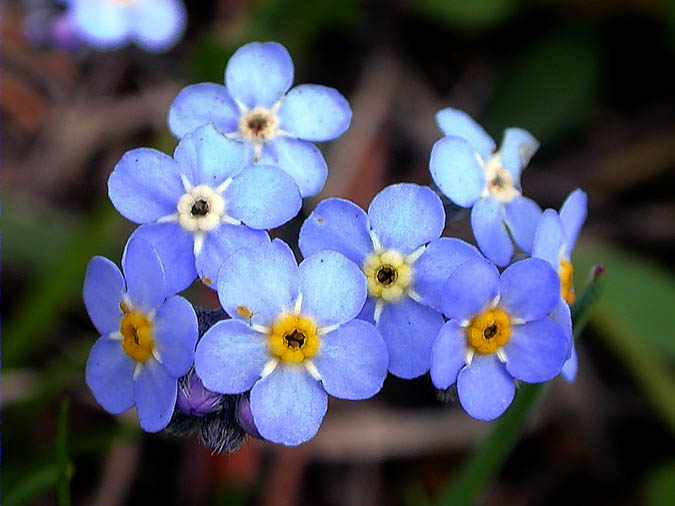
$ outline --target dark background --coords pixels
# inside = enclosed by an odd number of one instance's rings
[[[97,406],[83,383],[84,362],[96,335],[82,306],[81,285],[88,258],[100,253],[118,261],[131,227],[108,203],[105,181],[124,150],[150,145],[170,152],[176,144],[165,125],[168,106],[183,85],[207,80],[221,83],[227,59],[243,42],[272,39],[287,45],[296,63],[296,83],[314,82],[336,87],[348,97],[355,113],[350,131],[325,148],[331,174],[322,196],[341,196],[365,206],[384,185],[403,180],[429,184],[428,159],[431,147],[440,136],[432,115],[445,105],[467,110],[500,141],[503,128],[515,125],[532,131],[543,144],[522,179],[525,193],[545,207],[559,208],[567,193],[580,186],[589,193],[589,216],[575,259],[578,291],[584,287],[592,264],[603,263],[607,270],[605,291],[579,344],[580,372],[576,384],[554,381],[495,483],[484,490],[481,505],[675,505],[675,358],[673,254],[675,239],[675,4],[653,0],[538,0],[408,1],[232,0],[188,2],[188,31],[183,41],[169,53],[153,56],[133,47],[105,54],[85,49],[67,52],[35,44],[24,35],[23,22],[30,9],[47,2],[2,2],[0,55],[2,132],[3,261],[2,504],[53,504],[65,447],[71,460],[73,504],[354,505],[423,505],[439,493],[491,426],[471,420],[455,403],[440,403],[427,375],[409,383],[389,377],[381,395],[363,403],[333,402],[318,438],[301,448],[289,449],[250,441],[235,455],[212,456],[195,441],[140,433],[134,415],[112,418]],[[446,228],[446,235],[472,238],[461,215]],[[65,397],[70,403],[67,431],[57,438],[57,420]],[[194,288],[187,294],[195,304],[216,305],[207,289]],[[302,217],[275,233],[293,239]],[[307,201],[304,215],[316,204]]]

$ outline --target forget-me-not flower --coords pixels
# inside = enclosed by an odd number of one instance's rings
[[[226,394],[242,393],[250,389],[250,409],[258,432],[264,439],[287,445],[298,445],[312,438],[318,430],[327,409],[327,395],[353,400],[369,398],[380,390],[387,373],[388,355],[382,337],[372,324],[354,319],[362,309],[366,296],[366,281],[358,266],[339,253],[328,251],[309,256],[298,266],[291,249],[278,239],[266,245],[234,253],[227,261],[228,268],[222,270],[218,279],[218,293],[221,304],[232,319],[219,322],[209,329],[198,344],[195,359],[195,369],[207,389]]]
[[[145,50],[151,52],[163,52],[174,46],[182,36],[186,27],[186,11],[182,0],[64,0],[67,10],[66,15],[70,25],[81,39],[94,48],[102,50],[114,50],[133,42]]]
[[[156,150],[143,148],[127,152],[115,168],[109,180],[109,197],[119,212],[131,221],[142,224],[133,235],[147,239],[158,252],[167,269],[167,278],[172,289],[179,291],[189,286],[197,274],[208,285],[213,284],[226,258],[236,249],[270,241],[264,229],[277,227],[294,217],[300,209],[302,200],[293,179],[282,171],[260,164],[250,165],[247,151],[241,143],[221,136],[212,125],[206,125],[185,136],[178,145],[172,158]]]
[[[97,401],[105,410],[113,414],[119,414],[135,406],[141,426],[145,431],[156,432],[166,427],[171,419],[176,401],[178,379],[187,373],[193,364],[194,352],[198,334],[196,314],[190,303],[166,287],[164,268],[156,252],[147,242],[132,238],[127,244],[122,258],[123,274],[114,263],[103,257],[94,257],[88,265],[83,290],[84,302],[92,322],[101,335],[92,348],[86,366],[86,382]]]
[[[441,289],[446,278],[467,259],[482,257],[476,248],[458,239],[439,239],[445,224],[445,214],[441,200],[430,188],[406,183],[389,186],[381,191],[372,201],[367,214],[355,204],[345,200],[332,198],[322,201],[303,224],[300,234],[299,245],[303,255],[307,256],[323,250],[338,251],[360,266],[367,278],[369,296],[360,318],[375,322],[387,344],[390,356],[389,370],[396,376],[408,379],[422,375],[428,371],[431,363],[431,347],[444,321],[440,311]]]
[[[501,415],[511,403],[515,393],[515,379],[530,383],[546,382],[558,375],[570,352],[570,342],[565,330],[552,316],[559,302],[560,283],[556,273],[544,260],[529,258],[512,264],[501,275],[495,266],[484,258],[467,261],[447,279],[442,300],[444,314],[450,319],[442,328],[434,344],[431,371],[431,378],[436,388],[445,389],[456,383],[459,400],[465,411],[474,418],[489,421]]]
[[[436,120],[445,137],[436,142],[431,153],[430,170],[434,181],[441,191],[456,205],[467,208],[471,207],[471,223],[473,232],[479,247],[490,260],[502,267],[508,265],[513,255],[514,248],[511,237],[520,248],[527,253],[531,252],[533,237],[542,209],[532,200],[522,196],[520,182],[521,172],[538,148],[538,143],[532,135],[522,129],[510,128],[506,130],[500,150],[496,151],[495,141],[472,118],[462,111],[449,108],[437,112]]]
[[[314,143],[336,139],[346,131],[351,121],[351,109],[346,99],[334,88],[313,84],[298,85],[289,91],[294,79],[294,65],[288,52],[281,44],[253,42],[240,47],[228,62],[225,73],[225,85],[204,83],[188,86],[176,97],[169,111],[169,127],[174,134],[180,138],[202,125],[211,123],[225,136],[243,141],[250,149],[255,160],[261,163],[279,167],[294,179],[303,197],[317,195],[324,186],[327,175],[326,161]]]
[[[541,217],[536,231],[533,245],[532,256],[545,260],[556,270],[560,279],[562,305],[573,305],[576,299],[573,282],[573,273],[572,254],[581,228],[586,219],[587,211],[587,194],[578,188],[568,196],[561,208],[559,215],[554,209],[547,209]],[[576,376],[578,365],[578,361],[575,347],[572,341],[571,355],[562,369],[562,375],[568,381],[573,381]],[[560,314],[565,314],[564,308],[560,308]]]

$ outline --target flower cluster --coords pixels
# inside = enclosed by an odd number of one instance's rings
[[[490,421],[505,412],[515,395],[517,382],[542,383],[561,374],[571,382],[577,369],[569,306],[574,303],[571,255],[586,214],[586,196],[580,189],[572,193],[559,212],[542,209],[523,195],[519,176],[539,145],[524,129],[507,129],[500,149],[477,123],[460,110],[444,109],[436,117],[444,136],[433,146],[429,170],[440,192],[460,207],[471,207],[471,225],[479,248],[458,239],[442,236],[447,219],[442,200],[431,187],[408,183],[390,185],[376,195],[366,212],[348,200],[332,198],[321,201],[302,224],[297,245],[304,258],[299,264],[290,246],[268,234],[300,213],[303,198],[319,194],[327,180],[327,164],[314,142],[334,140],[349,128],[352,110],[339,91],[315,84],[292,87],[294,66],[286,48],[276,43],[250,43],[239,49],[227,63],[224,85],[205,83],[189,86],[179,93],[168,112],[169,127],[179,140],[173,156],[146,147],[126,152],[109,178],[109,198],[122,215],[139,225],[130,238],[122,260],[124,276],[111,261],[96,256],[89,265],[84,287],[85,306],[101,336],[93,347],[87,366],[86,381],[97,400],[110,413],[120,413],[136,405],[142,429],[194,433],[197,427],[205,444],[216,451],[235,448],[244,433],[276,443],[295,446],[312,438],[320,428],[330,396],[358,401],[378,394],[388,373],[407,380],[429,373],[434,386],[443,391],[456,384],[459,401],[468,415]],[[217,293],[222,310],[215,313],[196,310],[178,294],[197,279]]]

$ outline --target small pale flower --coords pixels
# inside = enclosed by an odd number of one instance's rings
[[[303,224],[299,241],[300,249],[305,256],[324,250],[338,251],[360,266],[367,279],[368,299],[359,318],[375,322],[387,344],[390,356],[389,371],[395,375],[408,380],[428,372],[431,362],[431,347],[444,321],[440,312],[443,283],[456,268],[468,259],[482,257],[476,248],[460,240],[445,238],[439,239],[444,227],[445,215],[441,200],[430,188],[411,184],[397,184],[385,188],[373,199],[367,214],[353,203],[340,199],[328,199],[321,202]]]
[[[521,129],[513,128],[506,129],[500,150],[496,151],[495,141],[466,113],[450,108],[437,112],[436,120],[445,137],[436,142],[431,153],[430,170],[434,181],[441,191],[456,205],[471,209],[471,223],[473,232],[479,247],[490,260],[502,267],[508,265],[514,253],[513,241],[526,253],[530,254],[535,230],[541,211],[538,205],[530,199],[522,196],[520,177],[522,171],[538,148],[538,143],[531,134]]]
[[[323,155],[313,143],[334,140],[346,131],[351,121],[351,109],[346,99],[335,89],[319,85],[305,84],[290,89],[294,76],[294,65],[288,52],[281,44],[253,42],[240,47],[229,60],[225,73],[225,85],[203,83],[189,86],[180,92],[171,106],[168,120],[171,131],[180,138],[202,125],[213,124],[222,135],[241,141],[247,146],[256,162],[277,167],[292,177],[303,197],[313,196],[320,192],[326,182],[327,168]]]
[[[380,390],[387,373],[388,355],[382,337],[372,324],[356,319],[366,299],[366,281],[358,266],[339,253],[326,251],[308,257],[298,266],[290,248],[279,239],[256,248],[236,252],[227,261],[228,268],[222,270],[218,280],[218,293],[221,304],[232,319],[219,322],[207,331],[197,346],[195,369],[207,389],[225,394],[238,394],[250,390],[250,406],[243,406],[238,415],[245,417],[248,408],[253,420],[243,420],[248,431],[270,441],[287,445],[298,445],[310,439],[317,433],[326,412],[328,395],[351,400],[370,398]]]
[[[141,426],[145,431],[156,432],[166,427],[171,419],[176,401],[178,379],[192,367],[197,336],[197,318],[190,303],[166,288],[164,268],[155,250],[142,240],[132,238],[126,246],[122,261],[124,275],[108,258],[94,257],[88,265],[83,291],[85,306],[94,325],[101,335],[92,348],[86,366],[86,382],[97,401],[105,410],[113,414],[119,414],[135,406]]]
[[[487,421],[497,418],[509,407],[515,394],[515,379],[530,383],[546,382],[558,375],[570,352],[570,342],[565,329],[552,317],[558,305],[560,285],[556,272],[544,261],[530,258],[512,264],[501,275],[493,264],[484,259],[468,260],[446,280],[443,300],[444,312],[449,319],[441,329],[434,344],[431,371],[432,382],[439,389],[444,390],[456,383],[459,400],[465,411],[474,418]]]

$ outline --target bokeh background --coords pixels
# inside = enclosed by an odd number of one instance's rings
[[[124,150],[147,145],[171,152],[175,143],[166,126],[167,107],[183,85],[204,81],[222,82],[225,61],[242,42],[273,39],[287,45],[296,62],[296,81],[332,85],[348,96],[354,111],[352,127],[340,140],[325,147],[331,175],[322,196],[341,196],[364,205],[386,184],[407,180],[429,185],[428,160],[431,146],[439,137],[432,114],[448,105],[468,111],[499,139],[505,126],[520,126],[533,132],[543,144],[524,175],[523,189],[544,207],[558,208],[568,193],[579,186],[589,192],[590,214],[575,259],[578,291],[586,282],[593,263],[606,266],[605,290],[580,341],[580,371],[576,384],[553,382],[497,477],[481,494],[480,505],[675,505],[675,285],[672,263],[675,241],[675,2],[651,0],[436,0],[408,1],[238,0],[188,1],[188,30],[182,43],[164,55],[149,55],[133,47],[109,53],[57,50],[25,35],[24,21],[31,9],[51,2],[1,2],[2,224],[3,233],[2,504],[55,505],[58,485],[71,475],[72,504],[116,505],[425,505],[438,496],[491,426],[471,420],[453,401],[441,403],[427,376],[407,383],[390,377],[378,398],[362,403],[333,402],[319,436],[306,446],[290,450],[251,440],[234,455],[212,455],[195,441],[140,433],[133,415],[113,418],[97,406],[83,383],[83,366],[96,334],[84,311],[80,293],[86,263],[92,255],[105,254],[117,262],[132,226],[116,213],[107,199],[106,180]],[[195,304],[214,307],[217,299],[204,288],[192,288],[188,295]],[[462,214],[446,228],[446,235],[472,239]],[[288,239],[296,235],[301,217],[276,233]],[[306,202],[304,216],[316,202]]]

